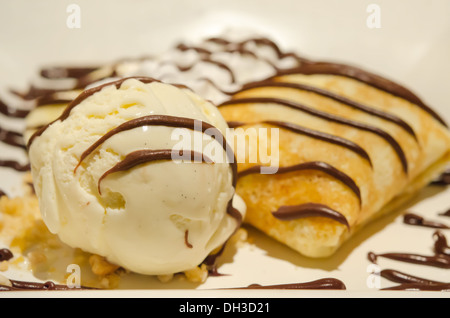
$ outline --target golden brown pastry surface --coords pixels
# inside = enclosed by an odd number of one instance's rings
[[[259,168],[264,163],[247,161],[238,163],[239,177],[237,192],[247,203],[247,216],[245,221],[304,255],[314,257],[323,257],[331,255],[353,234],[375,217],[391,211],[426,185],[442,171],[450,159],[450,134],[444,121],[415,95],[404,87],[368,72],[348,66],[338,64],[305,62],[302,66],[257,83],[248,84],[228,101],[219,106],[222,114],[239,135],[247,128],[279,128],[279,168],[276,174],[263,174]]]

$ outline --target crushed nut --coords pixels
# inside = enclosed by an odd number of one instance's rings
[[[97,255],[94,254],[89,257],[89,263],[91,267],[93,273],[100,276],[104,276],[110,274],[111,274],[117,270],[120,266],[111,263],[107,261],[104,257]]]
[[[200,283],[205,282],[208,276],[208,272],[207,268],[205,264],[202,264],[202,265],[193,269],[185,271],[184,273],[188,281],[195,283]]]

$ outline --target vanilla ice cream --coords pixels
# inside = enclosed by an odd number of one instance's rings
[[[67,244],[105,257],[109,261],[136,273],[158,275],[182,272],[198,266],[212,251],[222,246],[238,227],[245,211],[245,205],[234,193],[235,172],[233,164],[223,158],[231,159],[219,137],[188,127],[188,123],[200,122],[226,136],[227,125],[217,108],[188,89],[145,78],[126,78],[85,91],[72,102],[58,119],[40,129],[29,141],[29,155],[35,189],[39,199],[42,216],[50,231],[57,234]],[[175,160],[168,155],[180,154],[179,149],[183,150],[183,160]],[[220,151],[204,153],[214,143]]]

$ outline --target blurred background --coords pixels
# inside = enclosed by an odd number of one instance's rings
[[[226,1],[212,0],[128,0],[94,0],[7,0],[0,2],[0,91],[6,87],[25,87],[41,66],[67,64],[95,64],[109,62],[122,57],[132,57],[159,53],[182,40],[199,38],[208,35],[213,35],[229,27],[251,29],[267,35],[279,43],[283,48],[295,50],[306,57],[339,61],[358,65],[401,82],[413,89],[430,104],[445,111],[450,97],[448,86],[450,82],[450,0],[317,0],[313,1],[293,0],[230,0]],[[74,5],[79,11],[78,25],[73,19]],[[378,22],[373,19],[378,12]]]

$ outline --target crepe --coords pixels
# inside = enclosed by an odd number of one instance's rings
[[[316,258],[330,256],[366,224],[380,216],[393,211],[406,202],[444,170],[450,159],[450,133],[444,120],[413,93],[401,85],[356,67],[334,63],[305,61],[299,67],[281,72],[263,81],[248,84],[232,95],[231,99],[217,106],[237,136],[245,134],[248,128],[278,128],[277,133],[268,134],[268,143],[264,142],[258,134],[258,147],[250,148],[245,160],[238,162],[239,177],[236,191],[247,203],[247,214],[244,221],[303,255]],[[258,154],[256,162],[249,159],[253,152],[263,147],[267,154],[269,145],[278,140],[279,145],[269,164]],[[261,167],[278,164],[275,174],[264,172]]]

